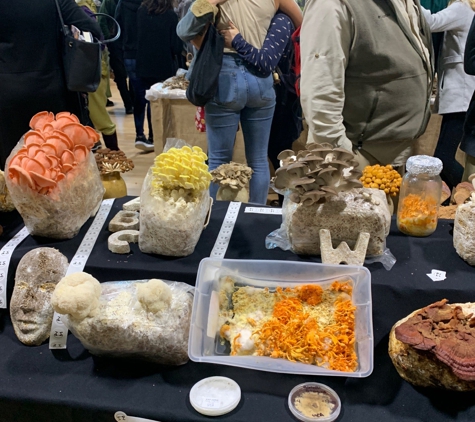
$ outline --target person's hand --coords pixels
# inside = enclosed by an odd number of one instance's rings
[[[224,38],[225,43],[225,47],[230,48],[232,47],[232,42],[234,38],[239,32],[239,31],[231,21],[229,21],[228,26],[229,24],[229,28],[225,30],[221,30],[219,31],[220,33]]]

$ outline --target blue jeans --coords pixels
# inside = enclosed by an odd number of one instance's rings
[[[208,145],[209,169],[213,170],[223,163],[229,163],[232,159],[234,144],[239,122],[241,122],[244,140],[247,165],[252,168],[253,172],[250,184],[250,203],[265,204],[267,199],[270,177],[267,155],[268,142],[275,105],[275,94],[272,75],[264,78],[256,76],[247,69],[243,62],[237,55],[225,54],[221,71],[219,77],[218,89],[215,98],[205,106],[205,114]],[[218,188],[217,184],[212,183],[210,187],[210,194],[214,199]]]
[[[136,136],[144,136],[144,130],[145,110],[147,107],[147,117],[149,132],[149,136],[150,140],[153,140],[153,133],[152,129],[150,103],[145,98],[145,91],[151,87],[143,80],[136,75],[136,59],[124,59],[124,64],[131,84],[134,92],[134,120],[136,132]]]

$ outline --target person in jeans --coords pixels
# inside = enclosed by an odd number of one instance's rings
[[[146,152],[150,152],[154,151],[153,136],[150,107],[144,96],[145,90],[140,79],[137,75],[136,70],[137,39],[138,35],[137,16],[137,12],[143,0],[121,0],[118,4],[116,18],[122,29],[122,43],[125,67],[134,92],[134,121],[136,133],[135,147]],[[145,114],[147,117],[149,137],[147,138],[144,132],[144,126]]]
[[[244,140],[247,165],[254,170],[250,183],[250,203],[265,204],[267,199],[270,177],[267,155],[269,136],[275,105],[275,94],[272,75],[263,78],[232,48],[226,47],[215,98],[206,104],[205,109],[209,164],[209,169],[213,170],[220,165],[231,161],[237,128],[241,122]],[[229,2],[218,0],[196,0],[185,17],[181,20],[177,28],[178,34],[183,41],[190,41],[200,34],[208,23],[213,21],[218,11],[217,5],[220,5],[220,15],[217,25],[218,30],[230,29],[230,22],[239,29],[244,39],[253,46],[260,49],[264,43],[271,20],[279,8],[290,17],[297,27],[301,22],[301,12],[294,0],[289,0],[253,2],[249,0]],[[215,198],[218,187],[215,183],[210,186],[210,194]]]
[[[144,112],[146,105],[150,114],[150,104],[145,98],[145,92],[155,83],[162,82],[176,74],[178,67],[178,58],[183,49],[183,43],[177,35],[176,30],[178,18],[173,9],[173,0],[144,0],[137,12],[137,31],[136,64],[135,72],[138,80],[135,86],[137,97],[136,106],[139,114]],[[149,135],[149,140],[154,137],[150,126]],[[136,144],[137,149],[141,147]]]
[[[114,80],[116,84],[123,102],[126,114],[133,114],[133,94],[127,82],[127,74],[124,63],[122,44],[122,36],[117,40],[108,44],[107,46],[109,53],[109,63],[114,75]],[[108,18],[99,16],[98,20],[105,39],[109,39],[115,36],[117,29],[115,24]],[[99,12],[115,17],[117,5],[117,0],[104,0],[100,7]]]
[[[277,157],[281,151],[292,148],[292,144],[300,135],[302,128],[300,101],[295,91],[295,76],[291,70],[293,54],[293,46],[291,40],[291,36],[295,29],[289,17],[279,11],[272,19],[266,38],[261,49],[255,48],[246,41],[232,23],[230,23],[231,29],[219,31],[224,37],[226,46],[232,46],[240,57],[247,61],[259,74],[265,77],[272,74],[280,79],[273,85],[276,93],[276,102],[269,139],[268,150],[268,158],[275,170],[281,165]],[[282,202],[283,198],[280,194],[278,201]]]

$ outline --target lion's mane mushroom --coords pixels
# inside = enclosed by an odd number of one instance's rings
[[[228,187],[236,190],[244,188],[247,186],[252,176],[253,170],[249,167],[243,164],[232,162],[223,164],[218,167],[210,172],[213,178],[212,179],[213,182],[218,184],[223,187]]]
[[[361,173],[353,168],[358,166],[352,153],[341,148],[334,148],[329,144],[309,144],[306,149],[296,153],[291,150],[284,150],[277,157],[281,162],[281,167],[275,171],[274,185],[276,189],[291,189],[289,199],[293,202],[309,206],[315,203],[322,202],[327,198],[340,192],[349,190],[353,188],[362,186],[359,180]]]
[[[390,356],[396,368],[401,376],[414,385],[440,387],[460,391],[475,390],[475,318],[472,318],[475,307],[473,303],[449,305],[445,299],[414,312],[404,319],[395,324],[390,334],[389,351]]]

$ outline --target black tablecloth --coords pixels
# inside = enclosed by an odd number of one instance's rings
[[[217,375],[231,377],[241,386],[242,400],[234,412],[214,419],[238,422],[295,421],[287,406],[287,398],[291,389],[299,383],[315,381],[327,384],[339,394],[342,402],[342,411],[338,421],[475,421],[475,393],[458,393],[414,387],[401,379],[394,368],[387,353],[389,331],[394,323],[414,310],[444,298],[453,302],[475,302],[475,271],[457,255],[453,246],[451,221],[441,220],[435,233],[427,238],[412,238],[399,233],[394,224],[386,244],[398,260],[391,271],[386,271],[380,263],[371,264],[374,338],[374,370],[371,376],[362,379],[339,377],[317,377],[270,373],[217,365],[190,362],[180,367],[162,367],[148,363],[91,356],[73,336],[69,335],[67,351],[50,351],[47,344],[37,347],[26,347],[16,339],[7,310],[2,311],[0,329],[0,421],[111,422],[116,411],[123,410],[127,415],[163,421],[203,421],[211,419],[197,413],[190,405],[188,395],[192,385],[205,377]],[[112,254],[107,248],[107,223],[103,228],[85,270],[101,281],[150,278],[155,277],[194,284],[199,261],[210,255],[229,204],[219,202],[214,205],[210,223],[203,233],[194,253],[186,258],[169,258],[142,254],[136,245],[131,245],[132,251],[127,255]],[[304,258],[279,249],[266,250],[264,246],[265,235],[280,226],[281,216],[245,213],[242,205],[225,258],[293,260],[308,260],[319,262],[318,258]],[[8,298],[10,298],[14,282],[14,271],[21,256],[34,247],[43,246],[56,247],[71,260],[92,220],[82,228],[76,239],[64,241],[28,237],[17,248],[13,256],[8,277]],[[22,226],[21,219],[14,213],[0,215],[2,225],[6,225],[4,234],[0,239],[0,249]],[[426,275],[434,269],[447,271],[447,280],[434,282]],[[114,215],[128,198],[115,200],[108,222]]]

